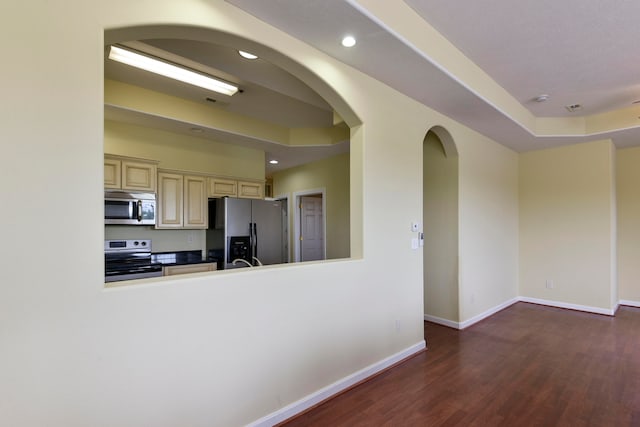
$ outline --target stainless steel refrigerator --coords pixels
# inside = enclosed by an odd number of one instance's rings
[[[210,199],[210,217],[213,209],[214,224],[210,224],[210,233],[217,236],[211,238],[207,235],[207,240],[214,246],[223,246],[224,252],[224,268],[227,269],[260,265],[278,264],[288,262],[287,225],[286,207],[282,201],[274,201],[232,198]]]

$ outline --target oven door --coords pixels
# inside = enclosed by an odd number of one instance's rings
[[[162,267],[158,266],[159,267],[154,266],[147,268],[133,269],[126,271],[115,271],[107,272],[105,276],[105,283],[128,280],[142,279],[143,278],[159,277],[163,275]]]

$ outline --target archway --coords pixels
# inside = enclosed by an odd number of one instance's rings
[[[458,257],[458,153],[453,139],[447,130],[439,126],[435,126],[428,131],[423,142],[423,218],[425,242],[423,255],[424,311],[426,320],[457,328],[459,320]]]
[[[353,133],[362,123],[341,96],[317,74],[311,69],[270,47],[235,35],[209,28],[175,25],[157,25],[137,27],[111,29],[105,31],[105,45],[141,40],[158,39],[173,39],[202,42],[248,51],[256,54],[261,58],[293,75],[323,98],[334,109],[334,126],[348,126],[351,130],[351,141],[356,140],[356,145],[362,137]],[[349,214],[355,210],[349,208],[349,187],[341,193],[331,190],[331,197],[327,202],[334,217],[330,223],[328,246],[339,248],[329,254],[338,253],[337,257],[359,256],[361,230],[350,230],[353,224],[362,224],[361,219],[351,220]],[[348,155],[347,160],[339,162],[344,173],[348,178],[351,164]],[[310,188],[324,184],[319,173],[311,174],[311,178],[320,182]],[[288,194],[301,189],[292,186],[291,180],[286,180]],[[339,239],[333,238],[345,230],[352,239]],[[190,239],[197,243],[204,240],[209,250],[208,237],[204,239]],[[338,204],[348,207],[345,209],[332,208]],[[360,171],[361,167],[356,165],[355,171]],[[276,193],[280,195],[283,190],[279,189]],[[334,214],[338,211],[339,217]],[[340,123],[341,118],[345,123]],[[285,186],[281,183],[280,188]],[[197,128],[202,129],[204,125]]]
[[[344,99],[337,92],[312,70],[282,53],[270,47],[257,42],[228,33],[209,28],[181,25],[151,25],[120,28],[106,29],[104,35],[104,46],[135,40],[156,39],[176,39],[206,42],[251,52],[288,72],[302,81],[327,101],[339,116],[352,129],[362,124],[360,120]]]

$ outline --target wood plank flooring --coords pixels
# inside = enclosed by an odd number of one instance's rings
[[[427,351],[343,394],[283,424],[288,427],[305,426],[567,426],[640,426],[640,308],[620,307],[615,318],[524,303],[518,303],[461,332],[425,321]]]

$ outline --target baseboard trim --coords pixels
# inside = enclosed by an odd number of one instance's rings
[[[460,328],[461,330],[469,327],[493,315],[498,312],[503,310],[512,305],[520,301],[520,297],[515,297],[486,311],[475,316],[467,320],[460,323]]]
[[[388,357],[331,384],[303,398],[249,424],[250,427],[270,427],[282,422],[299,414],[357,384],[366,380],[371,377],[395,364],[400,362],[422,351],[426,348],[426,342],[423,340],[393,355]]]
[[[568,303],[550,300],[519,296],[511,299],[469,319],[462,322],[458,322],[426,314],[424,316],[424,320],[456,329],[462,330],[471,326],[518,302],[523,302],[560,308],[593,313],[611,316],[615,316],[616,311],[620,305],[636,307],[640,307],[640,301],[624,300],[620,300],[613,309],[606,309],[598,307],[587,306]]]
[[[441,325],[456,329],[460,329],[460,323],[458,322],[442,318],[435,316],[425,314],[424,316],[424,320],[427,321]]]
[[[626,300],[620,300],[619,303],[619,305],[635,307],[640,307],[640,301]]]
[[[520,301],[530,303],[554,307],[574,310],[599,314],[611,316],[615,316],[615,310],[589,306],[580,305],[556,301],[535,298],[525,297],[519,297]]]

